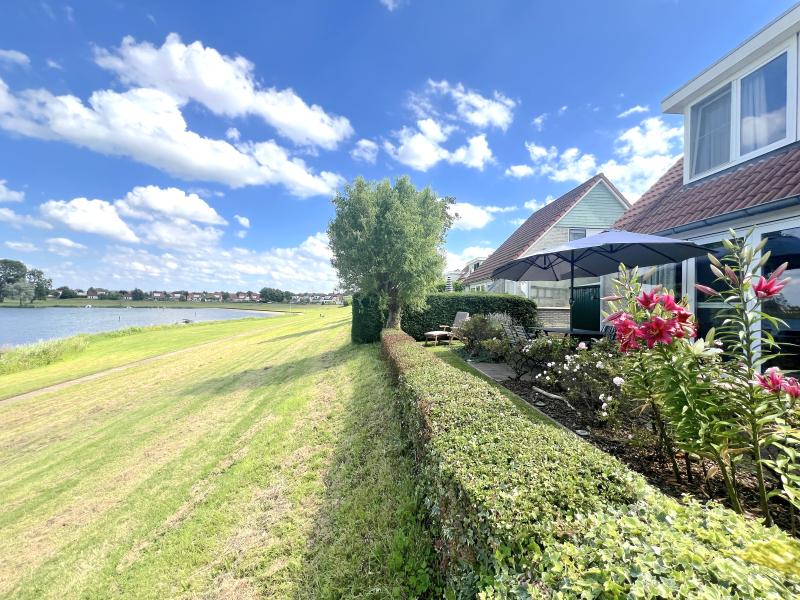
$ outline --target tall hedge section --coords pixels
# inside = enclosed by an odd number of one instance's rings
[[[508,313],[516,323],[528,327],[535,327],[537,318],[536,303],[526,298],[509,294],[497,294],[483,293],[475,294],[453,293],[438,293],[427,296],[427,308],[418,311],[408,310],[403,313],[401,324],[402,329],[417,340],[423,340],[425,332],[437,329],[444,324],[452,324],[457,311],[465,311],[472,314]]]
[[[381,311],[379,300],[376,295],[366,294],[358,292],[353,295],[352,300],[353,307],[352,310],[351,337],[353,343],[359,344],[376,342],[380,340],[380,336],[386,317],[385,311]]]
[[[660,493],[614,458],[563,429],[523,411],[488,382],[449,366],[396,329],[382,332],[382,350],[397,380],[404,426],[413,447],[422,496],[438,548],[449,597],[470,598],[800,598],[800,577],[745,559],[746,549],[756,543],[770,547],[796,543],[777,528],[767,528],[719,506],[677,501]]]

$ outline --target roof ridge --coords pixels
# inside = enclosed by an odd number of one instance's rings
[[[609,184],[611,184],[602,173],[597,173],[534,212],[474,271],[463,281],[467,284],[491,278],[491,272],[500,264],[517,258],[534,243],[584,197],[600,179]]]

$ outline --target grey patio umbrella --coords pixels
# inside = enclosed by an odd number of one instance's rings
[[[665,237],[635,233],[619,230],[607,230],[598,234],[575,240],[559,246],[539,250],[528,256],[511,261],[493,269],[491,279],[505,279],[515,281],[553,281],[570,280],[570,308],[574,301],[574,278],[579,277],[596,277],[616,272],[621,264],[628,266],[652,266],[680,262],[687,259],[706,255],[708,250],[694,243]],[[570,309],[570,331],[573,331],[572,316]]]

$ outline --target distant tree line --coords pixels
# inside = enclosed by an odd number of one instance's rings
[[[51,290],[52,280],[46,277],[43,271],[39,269],[30,269],[20,261],[8,259],[0,259],[0,302],[10,299],[18,300],[21,305],[37,300],[46,299]]]
[[[261,302],[289,302],[293,295],[291,291],[283,291],[277,288],[264,287],[260,291]]]

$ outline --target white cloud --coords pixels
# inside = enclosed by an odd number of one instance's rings
[[[439,144],[447,139],[447,134],[437,122],[430,118],[417,121],[418,131],[404,126],[396,135],[399,142],[397,146],[387,141],[384,145],[385,150],[396,160],[417,170],[426,171],[442,160],[446,160],[450,153]]]
[[[508,167],[505,171],[505,175],[517,178],[522,178],[530,176],[534,174],[534,169],[528,165],[522,164],[520,165],[512,165]]]
[[[25,54],[16,50],[12,50],[0,49],[0,62],[8,65],[26,67],[30,66],[30,58]]]
[[[39,249],[33,244],[28,242],[12,241],[4,241],[4,246],[12,250],[19,252],[33,252]]]
[[[462,164],[468,167],[483,170],[486,164],[494,161],[493,155],[484,134],[479,134],[468,139],[466,144],[451,152],[442,146],[454,128],[448,125],[444,125],[431,118],[417,120],[417,130],[405,127],[395,134],[399,142],[397,146],[388,141],[384,143],[384,148],[390,156],[399,162],[420,171],[426,171],[441,161],[446,161],[452,164]]]
[[[245,230],[240,230],[235,233],[236,237],[240,239],[244,239],[247,235],[247,231]]]
[[[544,201],[539,201],[534,198],[524,203],[524,208],[532,211],[536,211],[555,200],[555,197],[552,195],[547,195]]]
[[[669,127],[661,117],[652,117],[644,120],[638,125],[624,131],[615,139],[614,157],[602,163],[591,153],[585,153],[574,147],[560,152],[554,147],[544,148],[532,143],[527,144],[535,171],[555,181],[564,182],[568,181],[581,182],[601,171],[633,202],[660,177],[678,158],[682,152],[683,130],[681,126]]]
[[[403,0],[380,0],[380,2],[385,8],[391,12],[397,9],[403,4]]]
[[[567,105],[563,105],[559,108],[558,112],[558,116],[563,116],[567,111],[568,110],[568,106]]]
[[[638,104],[625,110],[617,115],[618,118],[623,118],[639,113],[645,113],[649,112],[649,106],[643,106]]]
[[[484,246],[470,246],[459,252],[454,252],[447,250],[445,254],[446,258],[446,271],[449,271],[462,268],[470,261],[476,258],[487,257],[493,253],[495,248]]]
[[[379,149],[378,145],[374,141],[367,139],[362,139],[355,143],[355,147],[351,150],[350,154],[353,159],[373,164],[376,162],[377,156]]]
[[[96,234],[126,242],[138,243],[139,239],[133,231],[120,217],[114,205],[103,200],[92,200],[85,198],[76,198],[69,201],[61,201],[53,200],[46,202],[40,206],[40,212],[48,219],[57,221],[76,231]]]
[[[123,83],[156,88],[170,94],[183,104],[191,99],[204,105],[215,114],[231,117],[257,115],[284,136],[299,144],[332,149],[354,132],[346,117],[328,115],[319,105],[309,105],[291,89],[262,88],[255,80],[253,63],[241,56],[234,57],[221,54],[216,49],[204,46],[199,40],[185,45],[177,34],[171,32],[160,49],[147,42],[138,43],[130,35],[124,38],[119,48],[108,50],[100,48],[95,49],[95,60],[101,67],[114,71]]]
[[[87,105],[72,95],[55,96],[46,90],[27,90],[15,95],[10,92],[6,84],[0,79],[0,127],[23,135],[42,139],[66,141],[101,153],[126,156],[184,179],[221,182],[235,188],[250,185],[281,184],[296,196],[330,195],[343,179],[331,172],[313,173],[300,158],[291,158],[286,150],[273,141],[233,145],[223,140],[207,138],[189,130],[175,99],[167,93],[154,89],[140,88],[121,93],[108,90],[93,92]]]
[[[47,222],[28,215],[22,215],[7,208],[0,208],[0,222],[4,222],[9,224],[15,228],[21,228],[25,226],[30,226],[45,229],[52,229],[52,225]]]
[[[172,187],[166,189],[151,185],[147,186],[137,186],[122,199],[115,202],[115,206],[120,215],[149,220],[153,220],[154,215],[161,215],[172,218],[181,218],[202,223],[214,225],[223,225],[227,224],[224,218],[215,211],[209,204],[194,193],[187,193],[180,189]]]
[[[234,127],[229,127],[225,133],[225,137],[229,140],[236,142],[240,140],[241,135],[238,129]]]
[[[500,213],[504,213],[513,212],[519,209],[516,205],[506,206],[500,206],[491,205],[482,207],[488,212],[493,214]]]
[[[69,256],[74,252],[88,249],[85,245],[75,242],[68,238],[62,237],[48,238],[45,243],[48,251],[57,254],[64,256]]]
[[[241,227],[245,228],[249,228],[251,224],[249,218],[235,214],[234,218]]]
[[[545,111],[545,113],[540,114],[533,119],[532,123],[539,133],[543,130],[545,121],[549,115]]]
[[[308,237],[297,246],[271,249],[259,252],[243,248],[223,249],[217,246],[182,248],[177,251],[156,252],[142,248],[119,247],[111,249],[102,259],[101,266],[93,277],[93,282],[115,281],[114,287],[130,287],[136,285],[147,288],[166,286],[193,289],[259,289],[265,285],[296,291],[326,291],[334,289],[338,282],[335,271],[330,263],[331,255],[326,234],[320,232]]]
[[[466,122],[479,128],[496,127],[505,131],[513,120],[513,111],[517,103],[496,90],[491,98],[486,97],[474,90],[467,89],[462,83],[452,85],[446,80],[438,81],[428,80],[428,88],[433,91],[450,96],[455,103],[457,112],[460,118]]]
[[[6,186],[7,180],[3,179],[0,179],[0,203],[5,202],[22,202],[25,196],[24,192],[12,190]]]
[[[484,207],[465,202],[457,202],[448,206],[448,210],[454,219],[453,229],[468,230],[480,229],[484,227],[493,220],[492,213]]]
[[[448,158],[449,162],[463,164],[468,167],[477,169],[482,171],[487,163],[494,162],[493,154],[488,144],[485,134],[481,134],[468,138],[467,144],[456,149]]]
[[[157,220],[138,225],[136,229],[141,240],[146,243],[166,248],[181,248],[210,247],[215,246],[223,234],[222,230],[211,226],[201,227],[185,218],[171,218],[169,219]]]
[[[517,218],[509,220],[509,223],[517,227],[521,226],[527,219],[523,217],[519,218]]]

